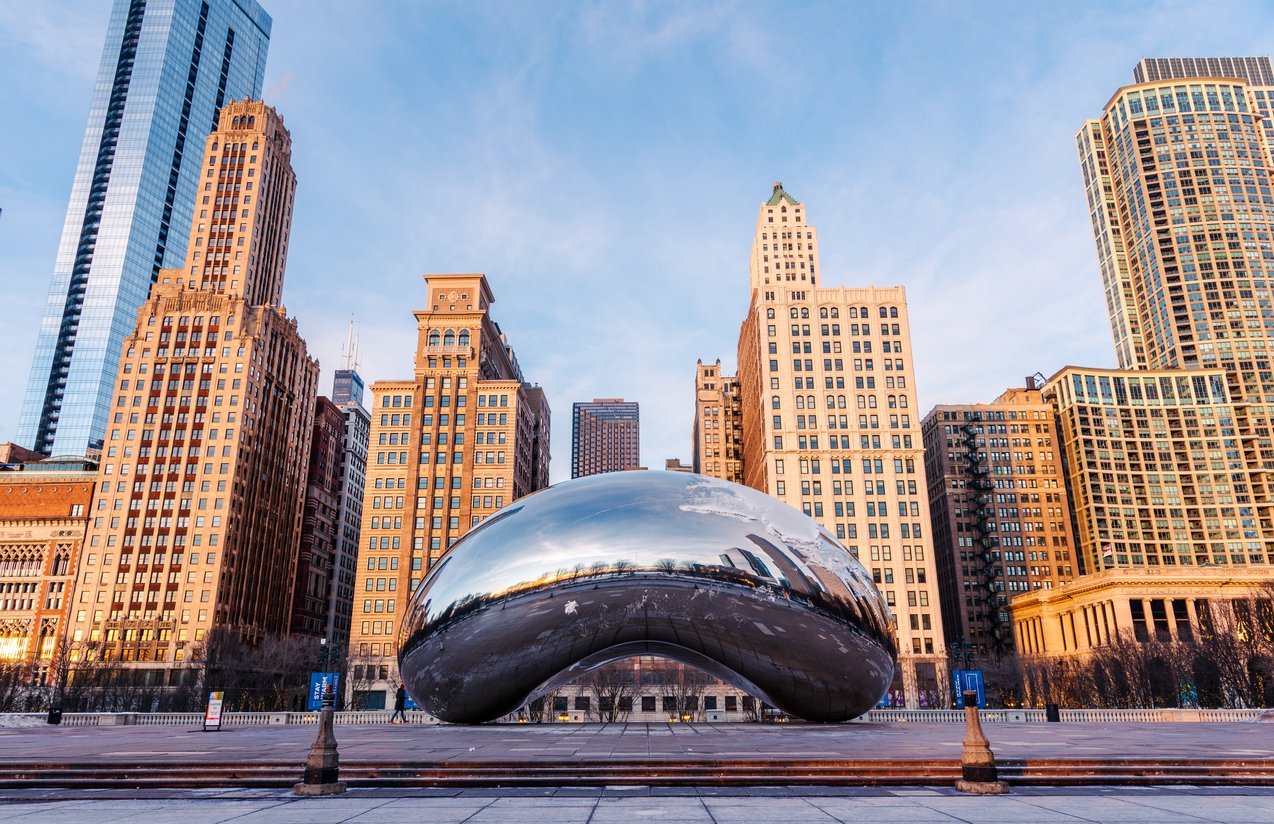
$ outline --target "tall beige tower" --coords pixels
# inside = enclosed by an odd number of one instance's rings
[[[742,422],[743,479],[746,484],[781,499],[823,523],[869,568],[894,613],[900,654],[896,699],[904,694],[908,706],[946,704],[947,668],[935,567],[928,525],[929,507],[905,294],[901,287],[819,287],[817,236],[803,205],[776,183],[771,198],[760,207],[751,258],[752,300],[738,340],[738,380]]]
[[[427,308],[414,312],[418,327],[414,379],[378,381],[372,385],[373,403],[351,637],[350,692],[358,707],[390,707],[397,683],[397,634],[411,594],[432,567],[464,533],[519,498],[548,485],[550,412],[543,390],[526,382],[512,349],[490,314],[493,294],[483,274],[426,274]]]
[[[1266,126],[1274,99],[1273,72],[1268,58],[1144,59],[1134,74],[1137,83],[1117,89],[1100,118],[1087,121],[1078,133],[1077,143],[1119,363],[1123,369],[1223,369],[1234,408],[1233,435],[1251,478],[1234,489],[1237,502],[1256,509],[1261,534],[1274,537],[1274,306],[1271,302],[1270,279],[1274,274],[1274,212],[1271,138]],[[1249,563],[1267,563],[1273,549],[1267,536],[1260,547],[1245,553]]]
[[[319,368],[292,320],[279,305],[296,180],[290,165],[290,138],[278,113],[259,101],[227,103],[206,146],[202,180],[185,268],[161,270],[122,352],[80,577],[71,608],[73,655],[120,660],[155,673],[156,683],[164,683],[164,669],[183,668],[214,627],[250,642],[288,632]]]

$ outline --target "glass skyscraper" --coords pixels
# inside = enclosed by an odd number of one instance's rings
[[[160,268],[180,267],[185,259],[205,138],[214,129],[221,106],[230,99],[260,98],[272,19],[254,0],[115,0],[21,415],[19,443],[47,454],[85,454],[100,449],[123,339],[135,328],[138,313]]]

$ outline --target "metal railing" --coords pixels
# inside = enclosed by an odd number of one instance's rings
[[[1179,723],[1200,722],[1215,723],[1256,721],[1269,710],[1261,709],[1145,709],[1060,709],[1060,721],[1071,723]],[[965,723],[963,710],[887,708],[870,710],[861,720],[876,723]],[[984,723],[1044,723],[1046,719],[1044,709],[1025,708],[1021,709],[986,709],[979,716]]]
[[[1252,722],[1273,714],[1274,710],[1255,709],[1060,709],[1060,721],[1066,723],[1219,723]],[[204,713],[155,713],[123,712],[119,713],[65,713],[60,724],[72,727],[99,726],[202,726]],[[887,708],[871,710],[856,721],[870,723],[965,724],[964,710]],[[260,726],[317,724],[318,712],[229,712],[222,715],[223,726]],[[983,723],[1042,723],[1046,722],[1045,709],[986,709],[979,714]],[[337,725],[376,725],[389,723],[393,712],[388,710],[336,712],[334,718]],[[0,728],[38,726],[47,723],[47,713],[0,713]],[[405,713],[409,725],[437,725],[437,719],[417,709]],[[747,723],[740,719],[718,723]]]

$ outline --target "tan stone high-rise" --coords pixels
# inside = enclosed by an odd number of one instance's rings
[[[288,631],[318,372],[294,321],[279,305],[296,180],[290,165],[290,138],[278,113],[261,102],[241,101],[223,106],[217,128],[207,140],[200,188],[185,268],[161,270],[121,356],[85,553],[72,609],[73,642],[79,655],[115,658],[154,672],[158,684],[166,669],[182,667],[213,627],[250,641]]]
[[[1060,446],[1056,441],[1057,414],[1031,378],[1026,388],[1009,389],[990,404],[938,405],[922,421],[933,535],[946,641],[970,644],[972,652],[1000,654],[1015,650],[1010,600],[1021,593],[1053,588],[1075,577],[1078,567]]]
[[[895,616],[901,662],[894,700],[905,694],[908,705],[933,705],[947,695],[947,666],[931,538],[928,529],[929,508],[905,295],[902,287],[821,287],[816,233],[803,206],[776,183],[771,198],[760,207],[751,256],[751,304],[738,340],[738,380],[741,403],[744,482],[800,509],[832,530],[874,575]]]
[[[373,404],[352,631],[350,685],[353,699],[362,707],[384,707],[397,686],[397,637],[409,598],[429,570],[465,532],[515,500],[548,485],[550,414],[543,390],[526,382],[513,352],[488,310],[495,299],[483,274],[425,275],[428,308],[414,312],[418,327],[414,379],[373,383]]]
[[[706,364],[700,359],[696,367],[696,405],[693,429],[693,471],[737,483],[743,483],[742,462],[742,419],[738,377],[724,374],[718,358],[715,363]]]
[[[1234,417],[1227,436],[1218,431],[1214,450],[1230,452],[1220,441],[1234,440],[1239,454],[1221,459],[1251,470],[1231,490],[1235,503],[1255,510],[1259,545],[1219,554],[1229,562],[1268,563],[1274,545],[1274,311],[1270,291],[1274,268],[1274,156],[1268,124],[1274,99],[1273,72],[1268,58],[1145,59],[1137,68],[1135,84],[1118,89],[1098,119],[1087,121],[1078,133],[1077,143],[1119,363],[1125,370],[1223,369]],[[1179,563],[1195,553],[1171,554]],[[1211,71],[1223,71],[1229,76],[1200,76]],[[1198,379],[1209,382],[1211,373],[1201,372]]]

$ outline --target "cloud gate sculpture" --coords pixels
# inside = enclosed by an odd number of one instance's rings
[[[608,662],[636,655],[660,655],[695,666],[796,717],[822,722],[846,721],[870,709],[891,684],[896,653],[886,604],[862,566],[818,523],[791,507],[754,490],[725,481],[686,473],[636,471],[593,476],[562,483],[520,500],[469,532],[447,553],[415,592],[400,634],[400,673],[416,703],[445,722],[472,723],[494,720]]]

